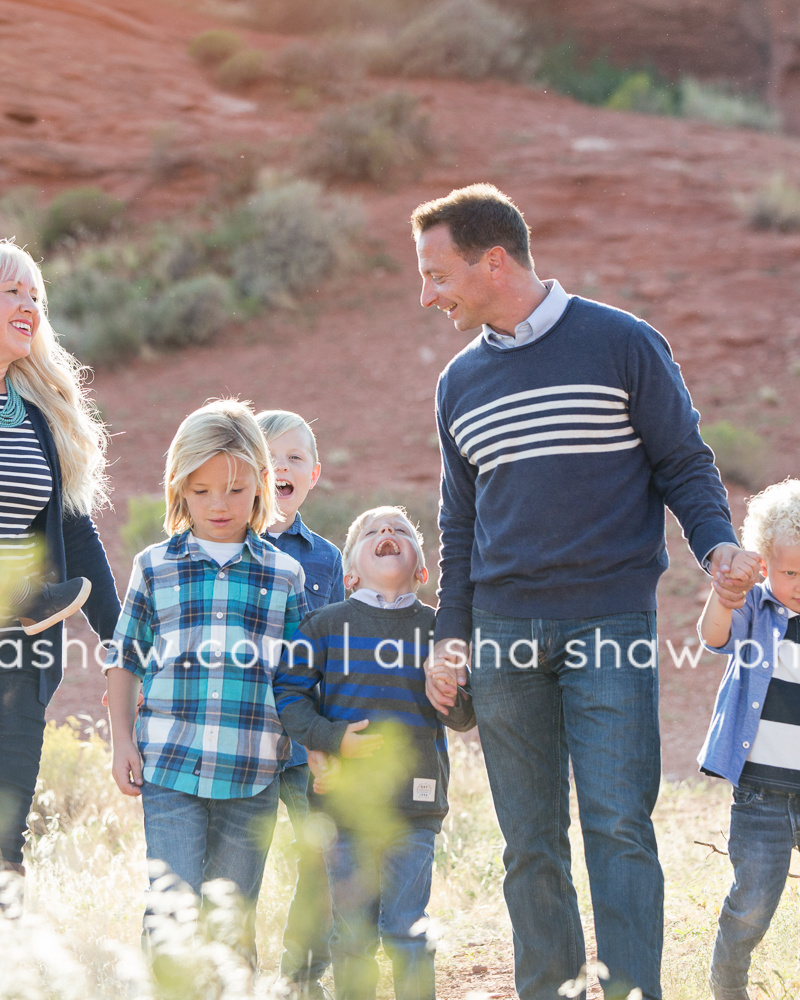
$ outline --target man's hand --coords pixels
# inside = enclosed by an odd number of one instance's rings
[[[370,725],[369,720],[361,720],[361,721],[349,724],[340,744],[340,754],[342,758],[363,758],[371,756],[383,745],[384,738],[382,734],[366,735],[361,736],[357,733]]]
[[[426,695],[435,709],[445,715],[449,715],[449,708],[456,704],[459,686],[466,684],[467,671],[470,661],[470,653],[469,644],[463,640],[452,638],[439,640],[434,646],[432,653],[426,660],[424,664],[426,679]]]
[[[743,550],[732,544],[728,543],[716,547],[712,554],[709,569],[712,579],[712,585],[723,607],[730,609],[735,609],[743,606],[748,592],[758,580],[762,563],[759,553]]]
[[[123,794],[130,796],[140,796],[143,783],[141,757],[138,749],[133,741],[115,740],[114,745],[112,763],[112,775]]]
[[[340,758],[321,751],[307,751],[308,765],[314,777],[313,790],[316,794],[325,795],[334,788],[338,780],[342,766]]]

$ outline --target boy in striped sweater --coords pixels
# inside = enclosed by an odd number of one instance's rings
[[[475,724],[469,693],[460,688],[458,701],[447,714],[437,713],[426,697],[423,664],[429,652],[435,617],[433,609],[418,602],[416,588],[427,580],[421,536],[401,507],[380,507],[361,514],[350,527],[343,552],[345,586],[353,592],[349,600],[308,613],[286,650],[274,682],[277,709],[289,735],[310,750],[309,763],[315,776],[311,807],[328,815],[337,828],[324,852],[333,902],[334,928],[331,949],[337,1000],[370,1000],[375,997],[379,970],[374,956],[381,941],[392,962],[397,1000],[434,1000],[434,950],[425,933],[425,910],[430,894],[435,837],[447,812],[448,756],[444,724],[463,732]]]
[[[703,772],[728,779],[733,785],[729,848],[735,879],[721,910],[710,975],[711,990],[715,1000],[748,1000],[747,983],[752,951],[766,933],[785,886],[793,847],[800,847],[800,583],[800,479],[786,479],[750,499],[742,533],[743,545],[756,552],[739,552],[736,557],[745,572],[745,560],[760,561],[765,581],[753,587],[738,610],[721,601],[717,591],[712,589],[698,626],[704,646],[714,652],[730,654],[717,697],[713,717],[699,760]]]

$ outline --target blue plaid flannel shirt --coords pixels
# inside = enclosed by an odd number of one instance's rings
[[[144,702],[137,717],[137,735],[145,781],[214,800],[253,796],[268,785],[288,757],[290,743],[277,717],[271,681],[285,641],[290,639],[306,611],[303,571],[298,562],[249,531],[241,553],[221,568],[186,531],[137,554],[125,601],[103,669],[122,666],[142,679]]]

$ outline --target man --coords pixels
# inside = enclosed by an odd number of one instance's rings
[[[642,320],[605,305],[568,295],[556,281],[540,282],[531,259],[528,227],[516,206],[492,185],[476,184],[417,207],[411,219],[423,284],[421,304],[443,310],[459,331],[483,329],[442,372],[436,396],[442,458],[440,600],[433,653],[428,663],[427,695],[440,711],[454,703],[454,682],[464,683],[472,639],[472,693],[495,806],[506,843],[504,889],[514,935],[516,987],[521,1000],[555,1000],[562,982],[576,977],[585,959],[583,933],[570,871],[568,766],[572,761],[593,904],[599,958],[610,969],[605,998],[625,997],[637,985],[648,1000],[659,1000],[663,917],[663,881],[651,819],[660,779],[656,654],[656,582],[666,567],[665,505],[674,512],[698,561],[706,564],[723,599],[738,605],[751,581],[729,579],[737,547],[723,485],[698,431],[698,417],[666,341]],[[441,665],[450,665],[452,684],[441,684]]]

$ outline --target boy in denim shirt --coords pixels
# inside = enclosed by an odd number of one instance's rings
[[[302,520],[300,508],[319,478],[321,470],[315,436],[311,427],[300,414],[284,410],[264,410],[256,418],[267,441],[275,472],[277,501],[280,508],[279,520],[270,525],[267,536],[273,545],[299,562],[305,572],[305,595],[309,611],[345,599],[341,553],[335,545],[309,529]],[[281,974],[301,1000],[322,1000],[326,994],[320,981],[330,963],[329,942],[332,925],[330,898],[324,862],[319,851],[305,841],[303,833],[308,814],[307,788],[309,773],[305,748],[292,742],[291,755],[280,776],[280,797],[288,811],[297,842],[302,846],[297,863],[297,881],[284,932]]]
[[[710,651],[730,654],[727,668],[720,686],[710,728],[698,759],[703,772],[728,779],[734,785],[728,850],[734,869],[734,882],[722,906],[711,966],[710,987],[715,1000],[748,1000],[747,983],[752,950],[766,933],[781,896],[788,874],[792,847],[800,847],[800,757],[797,752],[800,727],[800,480],[788,480],[771,486],[750,500],[743,528],[743,545],[760,553],[742,552],[736,558],[733,569],[759,559],[765,579],[748,593],[742,607],[733,610],[712,591],[698,625],[702,642]]]

